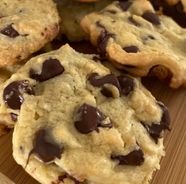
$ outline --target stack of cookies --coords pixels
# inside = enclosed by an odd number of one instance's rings
[[[164,9],[180,6],[179,12],[185,16],[185,1],[172,1],[122,0],[118,1],[108,0],[79,0],[80,2],[73,0],[1,0],[0,5],[0,75],[1,79],[0,90],[0,114],[1,120],[0,124],[1,134],[14,127],[13,138],[13,155],[16,162],[41,184],[149,184],[155,171],[160,168],[160,158],[165,155],[163,143],[163,134],[165,130],[169,129],[170,119],[167,107],[161,102],[156,100],[153,96],[142,84],[139,77],[154,75],[161,79],[169,79],[169,84],[173,89],[182,86],[186,86],[186,30],[171,18],[164,14]],[[87,48],[83,47],[80,53],[71,47],[75,41],[80,48],[82,41],[85,41],[96,48],[91,54],[86,54]],[[68,40],[65,45],[64,40]]]

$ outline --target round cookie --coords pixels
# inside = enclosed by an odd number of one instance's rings
[[[18,115],[13,136],[13,155],[18,164],[22,165],[26,171],[40,182],[44,184],[74,183],[91,184],[91,183],[98,184],[147,184],[152,177],[152,173],[160,167],[159,162],[164,153],[162,133],[169,125],[169,115],[166,107],[161,103],[156,101],[149,91],[144,88],[139,80],[116,72],[112,73],[100,63],[98,57],[94,55],[87,55],[78,53],[67,45],[65,45],[58,50],[38,56],[32,59],[7,81],[3,84],[1,92],[1,110]]]
[[[95,11],[98,11],[102,9],[107,5],[113,1],[114,0],[102,0],[99,2],[95,2],[87,3],[77,2],[73,0],[64,0],[62,1],[57,1],[58,9],[60,16],[62,20],[60,25],[61,33],[62,34],[66,35],[67,38],[71,41],[75,41],[88,40],[89,36],[83,30],[80,25],[80,22],[82,18],[86,15]]]
[[[131,0],[127,1],[117,1],[111,4],[101,11],[90,14],[83,18],[81,24],[85,31],[90,35],[90,39],[93,45],[97,46],[99,52],[104,56],[105,56],[117,67],[138,76],[146,76],[153,70],[158,67],[155,73],[157,77],[164,75],[163,78],[167,78],[171,72],[170,87],[176,88],[182,85],[186,85],[186,54],[184,50],[185,46],[186,30],[177,25],[171,18],[164,16],[159,16],[155,14],[155,11],[150,3],[145,0]]]
[[[32,0],[34,1],[26,0],[1,0],[0,3],[0,67],[1,67],[13,64],[21,60],[28,58],[31,54],[35,52],[45,45],[46,43],[50,41],[58,34],[59,28],[59,18],[55,3],[51,0]]]

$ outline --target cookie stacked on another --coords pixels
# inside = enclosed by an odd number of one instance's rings
[[[67,45],[58,50],[38,56],[32,59],[8,80],[2,87],[2,95],[1,103],[6,112],[16,114],[17,121],[13,136],[13,155],[18,164],[22,165],[26,171],[43,184],[60,183],[84,183],[88,184],[93,183],[98,184],[105,183],[112,184],[116,183],[121,184],[147,184],[151,178],[154,171],[159,168],[159,162],[164,153],[162,134],[164,130],[168,128],[169,124],[169,117],[167,109],[164,105],[156,100],[142,85],[139,80],[122,74],[118,72],[113,73],[96,60],[94,55],[86,55],[78,53]]]
[[[158,16],[150,3],[146,0],[130,0],[128,1],[116,1],[101,11],[90,14],[84,17],[81,24],[84,29],[90,36],[91,43],[96,46],[101,54],[106,57],[117,67],[133,74],[133,75],[144,76],[148,75],[151,70],[155,71],[156,76],[165,78],[171,75],[170,87],[177,88],[182,85],[186,85],[186,58],[185,49],[186,30],[178,25],[170,18],[164,15]]]

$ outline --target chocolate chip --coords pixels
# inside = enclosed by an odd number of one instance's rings
[[[112,74],[109,74],[102,77],[98,77],[100,76],[96,73],[92,73],[89,77],[88,79],[91,84],[96,87],[101,87],[105,84],[110,84],[114,85],[120,92],[120,85],[118,80],[116,76]]]
[[[45,129],[40,129],[37,133],[36,131],[35,137],[33,141],[33,148],[30,154],[34,154],[45,163],[53,161],[56,158],[60,159],[61,157],[62,152],[63,154],[64,149],[63,147],[55,143],[52,138],[50,134],[49,135],[49,130]]]
[[[8,25],[8,26],[1,30],[0,33],[5,35],[11,38],[14,38],[20,35],[19,34],[12,26],[13,25]]]
[[[158,101],[158,105],[161,107],[162,111],[162,114],[163,112],[161,120],[159,124],[152,123],[151,125],[148,125],[144,123],[142,123],[143,125],[146,129],[152,138],[154,139],[155,143],[158,143],[158,139],[162,137],[162,131],[168,129],[169,131],[170,127],[169,129],[170,121],[170,116],[167,108],[163,103],[159,102]]]
[[[95,130],[98,131],[98,127],[109,128],[113,127],[112,126],[112,124],[110,121],[108,124],[104,124],[103,122],[106,118],[106,116],[98,109],[97,108],[87,104],[84,104],[79,108],[78,113],[79,116],[78,121],[75,122],[75,126],[78,131],[83,134],[87,134]]]
[[[121,88],[121,93],[126,96],[130,94],[134,89],[135,85],[134,79],[130,77],[126,76],[118,76],[118,80]]]
[[[129,22],[138,27],[142,26],[141,25],[141,24],[137,22],[134,18],[130,16],[129,19],[128,17]]]
[[[16,122],[17,121],[17,117],[18,115],[14,113],[10,113],[10,114],[12,121]]]
[[[139,50],[140,49],[136,46],[127,46],[129,47],[124,47],[123,50],[124,50],[128,53],[137,53]]]
[[[132,2],[130,1],[125,1],[119,0],[119,4],[121,8],[123,11],[127,11],[130,7],[132,4]]]
[[[15,81],[11,83],[4,89],[3,93],[3,97],[4,101],[8,106],[9,107],[13,109],[20,109],[21,106],[24,100],[23,94],[26,93],[30,95],[32,95],[34,94],[34,90],[33,89],[30,85],[29,81],[27,80],[22,80],[20,81]]]
[[[155,25],[160,25],[160,19],[159,18],[155,13],[151,12],[145,12],[142,16],[143,18]]]
[[[73,180],[75,184],[79,184],[82,183],[75,178],[71,176],[67,173],[66,173],[63,175],[58,177],[58,181],[60,181],[64,182],[64,179],[68,178],[72,180],[72,182]]]
[[[101,33],[97,40],[98,50],[101,54],[103,56],[105,56],[106,52],[107,42],[108,44],[109,39],[114,37],[114,34],[109,33],[106,29],[103,29],[101,32]]]
[[[142,150],[140,149],[136,150],[135,150],[131,152],[127,155],[119,155],[115,156],[113,155],[112,154],[111,159],[116,160],[120,161],[119,162],[119,165],[126,165],[135,166],[139,166],[143,164],[144,162],[144,154]]]
[[[111,91],[105,87],[103,87],[101,91],[102,95],[105,95],[103,96],[110,98],[108,97],[113,97],[113,95],[112,91]]]
[[[33,79],[38,80],[36,81],[42,82],[50,79],[63,73],[64,72],[64,68],[59,61],[60,60],[50,58],[50,59],[44,61],[42,68],[41,74],[37,74],[32,68],[30,71],[30,77]]]
[[[169,129],[167,130],[171,129],[169,128],[171,120],[170,119],[170,115],[168,109],[162,102],[158,102],[158,105],[161,107],[163,114],[162,113],[161,123],[160,123],[164,130],[165,129]]]

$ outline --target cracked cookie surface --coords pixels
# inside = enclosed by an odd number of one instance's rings
[[[29,57],[33,53],[37,51],[56,36],[59,30],[59,18],[55,4],[52,0],[32,0],[34,1],[26,0],[1,0],[0,3],[0,67],[11,65],[17,62],[25,59]]]
[[[167,108],[160,102],[156,101],[149,91],[145,89],[138,79],[122,74],[117,71],[112,72],[100,63],[95,55],[87,55],[78,53],[67,45],[65,45],[58,50],[35,57],[29,61],[16,73],[7,81],[3,84],[1,92],[1,104],[0,111],[16,114],[17,121],[13,136],[13,155],[18,164],[22,165],[28,173],[40,182],[44,184],[55,184],[64,183],[69,184],[76,183],[89,184],[93,183],[98,184],[102,184],[106,183],[111,184],[148,184],[154,171],[160,167],[159,163],[160,159],[164,154],[164,150],[162,134],[164,130],[168,128],[170,121]]]
[[[116,1],[108,6],[100,12],[90,14],[84,17],[81,24],[85,31],[90,35],[90,39],[93,45],[97,46],[100,53],[108,58],[117,67],[138,76],[145,76],[149,74],[149,72],[154,72],[157,77],[165,78],[170,76],[170,87],[176,88],[182,85],[186,85],[186,57],[185,50],[186,30],[178,25],[170,18],[163,15],[160,16],[156,15],[155,11],[150,3],[145,0],[131,0],[127,1]]]

